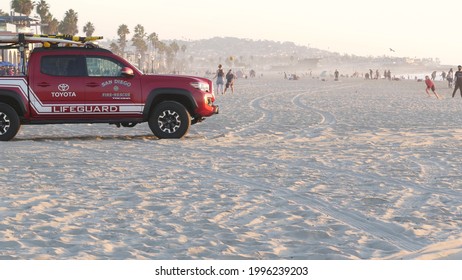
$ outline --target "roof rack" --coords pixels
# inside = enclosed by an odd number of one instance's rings
[[[9,32],[0,32],[0,43],[9,44],[7,45],[2,45],[1,48],[16,48],[26,44],[33,43],[41,43],[45,47],[56,47],[61,44],[65,46],[74,45],[84,46],[92,42],[91,47],[97,46],[93,42],[104,38],[101,36],[90,36],[84,37],[71,35],[61,34],[52,35],[44,34],[13,33]]]
[[[22,67],[21,68],[22,73],[26,73],[26,54],[25,50],[29,48],[29,44],[41,44],[45,48],[55,48],[73,46],[78,46],[88,48],[99,48],[93,42],[104,38],[101,36],[95,36],[83,37],[71,35],[59,34],[54,35],[40,34],[22,33],[4,32],[0,32],[0,49],[18,49]]]

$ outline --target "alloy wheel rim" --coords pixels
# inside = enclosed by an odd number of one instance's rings
[[[163,132],[168,133],[173,133],[177,131],[180,128],[181,124],[180,116],[176,111],[166,110],[159,115],[158,119],[158,123],[159,127]]]
[[[1,112],[0,113],[0,135],[4,135],[8,130],[10,127],[10,121],[7,115]]]

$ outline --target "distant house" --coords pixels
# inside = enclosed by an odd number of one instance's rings
[[[40,27],[41,23],[40,18],[37,16],[33,17],[22,14],[11,12],[11,14],[7,16],[0,16],[0,31],[18,32],[27,33],[40,33],[41,31]]]

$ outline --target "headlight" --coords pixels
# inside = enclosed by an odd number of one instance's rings
[[[206,92],[210,92],[210,89],[209,84],[202,82],[193,82],[192,84],[191,82],[191,86],[199,90]]]

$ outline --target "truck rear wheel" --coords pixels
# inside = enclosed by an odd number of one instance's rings
[[[148,123],[150,128],[156,137],[161,139],[166,138],[181,138],[186,135],[189,130],[191,123],[191,117],[189,113],[185,107],[181,104],[177,102],[171,101],[165,101],[156,106],[152,112],[149,118]]]
[[[0,141],[8,141],[15,137],[20,128],[20,122],[19,117],[16,111],[10,106],[8,104],[0,103]]]

